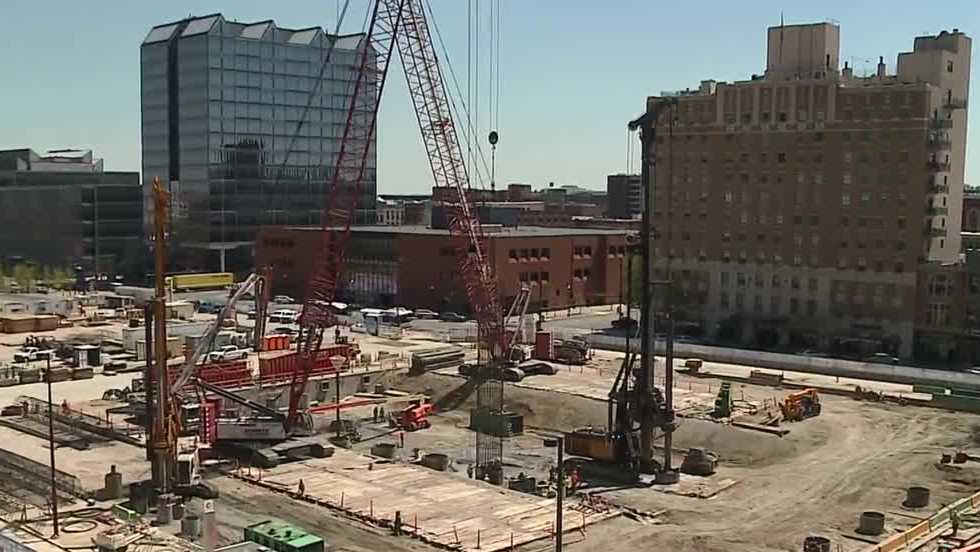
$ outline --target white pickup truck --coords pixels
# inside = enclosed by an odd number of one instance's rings
[[[42,350],[36,347],[25,347],[20,351],[16,352],[14,355],[14,363],[25,363],[40,360],[45,360],[51,357],[53,354],[53,350]]]
[[[226,361],[247,358],[248,351],[235,345],[225,345],[219,349],[210,353],[208,356],[209,361],[216,362]]]

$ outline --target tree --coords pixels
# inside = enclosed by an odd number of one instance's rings
[[[13,270],[13,277],[22,292],[23,291],[30,292],[34,290],[34,286],[38,276],[38,269],[36,265],[23,263],[15,266]]]

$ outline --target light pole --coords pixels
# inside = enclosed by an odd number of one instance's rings
[[[543,440],[546,447],[557,447],[557,466],[556,470],[557,484],[555,528],[555,552],[562,552],[563,522],[563,502],[565,487],[565,472],[563,462],[563,456],[564,452],[563,439],[560,435]]]
[[[57,538],[59,534],[58,509],[58,502],[56,482],[55,449],[53,425],[53,407],[50,351],[47,358],[45,378],[47,386],[48,414],[49,444],[51,476],[51,497],[53,524],[53,537]]]

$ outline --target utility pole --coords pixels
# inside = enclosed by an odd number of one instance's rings
[[[555,534],[555,552],[561,552],[563,548],[563,503],[565,488],[564,449],[563,437],[559,435],[551,438],[545,439],[544,444],[548,447],[557,447],[557,459],[556,476],[557,480]]]
[[[57,494],[56,479],[55,448],[53,424],[53,403],[50,352],[47,359],[47,365],[45,377],[47,385],[49,443],[51,478],[51,501],[53,524],[53,538],[57,538],[59,534],[58,498]]]

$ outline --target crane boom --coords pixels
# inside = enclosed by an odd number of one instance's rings
[[[377,120],[377,114],[398,27],[404,0],[392,0],[387,2],[377,1],[373,7],[367,32],[360,46],[359,58],[346,121],[321,220],[321,245],[315,258],[299,322],[300,330],[297,341],[298,365],[291,380],[288,412],[286,424],[288,430],[293,426],[298,416],[299,404],[315,360],[316,352],[322,344],[324,332],[335,320],[329,306],[335,297],[340,276],[343,271],[357,202],[360,197]]]
[[[466,191],[469,187],[469,181],[445,83],[439,64],[422,0],[404,0],[402,31],[396,36],[401,60],[436,186],[449,187],[456,195],[445,204],[448,211],[450,232],[455,242],[463,282],[468,300],[478,324],[481,344],[486,347],[492,360],[501,358],[506,349],[503,314],[498,298],[496,280],[487,257],[487,243],[479,221],[469,202]],[[394,0],[378,0],[389,4]]]
[[[184,387],[190,380],[194,373],[196,365],[206,350],[210,348],[215,337],[221,329],[224,320],[234,308],[235,303],[258,283],[263,278],[260,274],[253,273],[245,280],[233,294],[204,334],[192,353],[186,358],[180,372],[171,387],[175,395],[181,395]]]

